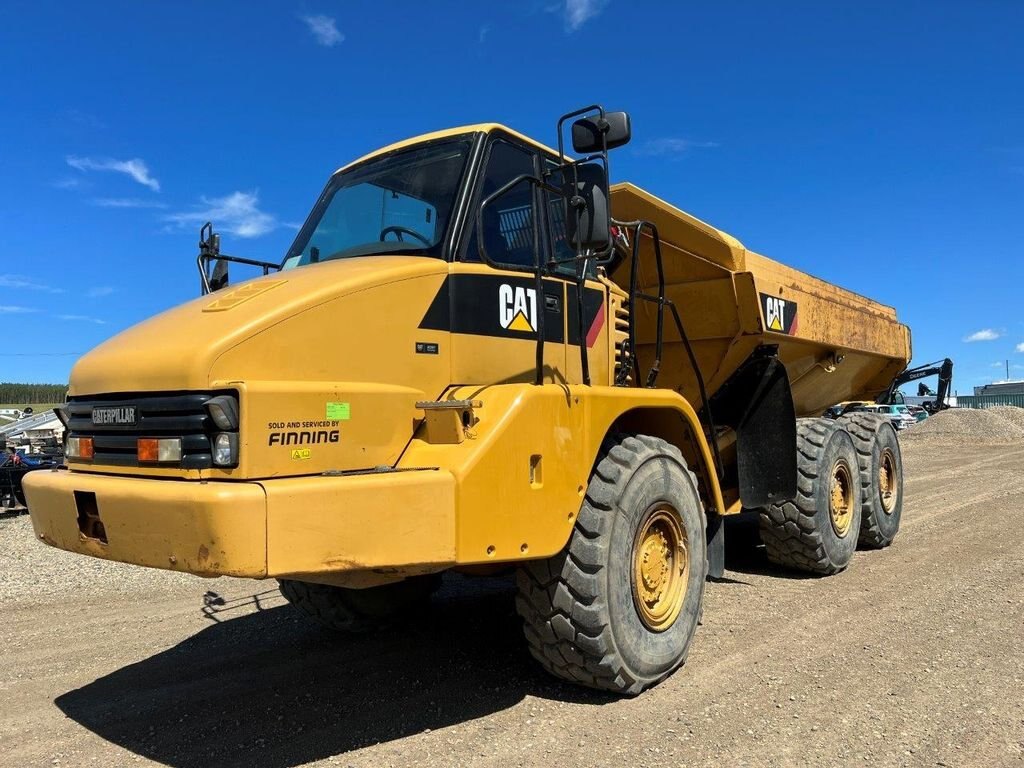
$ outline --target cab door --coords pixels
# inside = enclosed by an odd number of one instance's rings
[[[581,340],[586,349],[591,384],[611,384],[609,360],[613,359],[609,330],[609,292],[607,286],[598,279],[598,267],[592,260],[587,264],[583,294],[583,321],[581,330],[578,295],[577,267],[583,268],[583,264],[577,264],[576,253],[569,243],[566,234],[564,197],[544,191],[543,196],[548,255],[551,274],[565,282],[566,362],[566,376],[572,383],[583,382],[582,367]],[[561,186],[562,182],[557,161],[545,156],[542,160],[546,180],[554,186]]]
[[[560,275],[544,275],[540,291],[536,279],[535,223],[541,225],[537,239],[541,246],[541,263],[547,259],[545,217],[541,215],[541,198],[534,186],[524,182],[496,200],[483,211],[482,232],[478,230],[477,216],[481,201],[513,179],[524,174],[540,175],[538,151],[505,134],[490,135],[462,240],[445,286],[448,295],[438,298],[436,312],[449,312],[447,322],[451,329],[452,384],[481,385],[535,381],[537,340],[541,322],[544,334],[543,381],[547,383],[567,383],[572,381],[566,374],[566,280]],[[504,266],[498,270],[484,262],[480,248],[485,249],[489,259]]]

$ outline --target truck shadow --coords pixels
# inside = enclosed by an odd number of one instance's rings
[[[819,578],[813,575],[783,568],[769,561],[760,536],[758,513],[751,511],[745,511],[739,514],[727,517],[724,522],[725,526],[725,569],[741,574],[762,575],[777,578],[799,580]]]
[[[431,610],[411,627],[359,637],[342,637],[314,627],[286,604],[212,624],[177,645],[58,697],[54,702],[65,715],[101,737],[132,752],[167,765],[188,768],[201,765],[289,767],[485,716],[515,705],[527,695],[598,705],[614,699],[547,678],[527,654],[508,583],[453,595],[447,584],[435,600]]]

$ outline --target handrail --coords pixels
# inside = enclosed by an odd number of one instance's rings
[[[656,225],[649,221],[641,220],[625,222],[613,220],[613,224],[623,227],[633,227],[634,231],[628,298],[630,309],[627,341],[628,349],[626,354],[635,374],[638,385],[641,379],[639,359],[636,354],[636,325],[635,306],[638,299],[655,304],[658,308],[655,345],[655,356],[644,386],[653,389],[659,374],[663,349],[664,325],[664,314],[666,306],[670,309],[677,329],[695,375],[705,417],[708,441],[711,445],[719,475],[722,475],[722,463],[717,443],[715,426],[707,394],[705,381],[675,302],[665,296],[665,280],[660,237]],[[653,244],[658,280],[658,295],[653,295],[639,292],[637,285],[640,250],[640,235],[645,228],[650,230]],[[624,386],[628,373],[619,373],[615,382],[617,386]]]

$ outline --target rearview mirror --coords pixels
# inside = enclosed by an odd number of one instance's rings
[[[631,127],[629,114],[625,112],[607,112],[603,118],[599,115],[592,115],[579,119],[572,124],[572,140],[574,151],[579,154],[590,154],[600,152],[606,148],[610,150],[628,143],[631,137]]]
[[[610,233],[610,221],[608,207],[608,196],[604,166],[599,163],[587,163],[576,166],[576,181],[574,186],[571,169],[565,170],[566,182],[563,188],[566,202],[566,232],[567,240],[577,252],[588,250],[600,253],[608,249],[611,244]]]
[[[227,260],[218,258],[213,262],[213,266],[209,278],[209,288],[211,292],[216,291],[225,287],[229,284],[229,270]]]

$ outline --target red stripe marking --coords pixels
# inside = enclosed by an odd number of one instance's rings
[[[586,343],[588,348],[593,347],[598,337],[605,318],[605,308],[603,300],[599,306],[594,320],[586,336]]]

